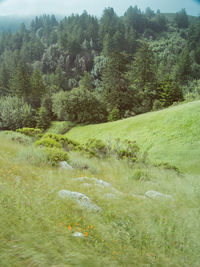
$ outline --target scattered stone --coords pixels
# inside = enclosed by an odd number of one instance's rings
[[[145,193],[145,197],[152,199],[166,199],[173,200],[172,196],[170,195],[165,194],[152,190],[153,191],[148,191]]]
[[[93,203],[87,196],[81,193],[77,192],[73,192],[66,190],[61,190],[60,192],[59,190],[58,196],[63,199],[72,199],[76,201],[78,205],[84,208],[97,211],[101,211],[102,209],[98,206]]]
[[[74,168],[65,161],[61,161],[63,162],[59,162],[59,166],[64,169],[73,170],[73,169]]]
[[[81,177],[79,178],[75,178],[72,180],[77,181],[86,181],[90,182],[91,181],[96,182],[94,183],[100,187],[105,188],[105,187],[109,188],[113,191],[118,194],[122,194],[121,192],[114,188],[111,184],[104,181],[100,179],[100,180],[96,178]]]
[[[74,237],[84,237],[84,234],[79,232],[76,232],[71,235]]]

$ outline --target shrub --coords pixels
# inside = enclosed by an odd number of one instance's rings
[[[108,119],[108,121],[115,121],[120,119],[121,117],[120,116],[120,112],[118,108],[116,107],[114,108],[113,109],[109,114]]]
[[[62,148],[62,145],[60,143],[53,139],[49,137],[44,137],[46,138],[43,138],[39,140],[38,140],[34,143],[38,146],[41,146],[53,148]]]
[[[24,127],[24,126],[29,127],[35,126],[35,121],[34,112],[29,104],[25,103],[23,99],[24,98],[19,98],[15,96],[14,97],[8,96],[6,97],[0,98],[0,129],[3,130],[16,130],[16,129]]]
[[[56,141],[56,142],[60,143],[63,147],[64,148],[67,150],[72,150],[79,145],[79,143],[72,140],[67,137],[60,134],[47,133],[41,138],[44,139],[49,138]]]
[[[81,123],[93,123],[105,121],[107,114],[105,106],[95,95],[95,94],[87,90],[84,90],[80,88],[76,88],[68,92],[60,92],[56,94],[54,94],[52,99],[53,101],[53,111],[56,116],[61,120],[68,120]]]
[[[69,158],[67,152],[63,151],[62,149],[56,148],[46,148],[45,150],[48,160],[49,163],[53,166],[57,164],[58,162],[65,161],[69,161]]]
[[[153,111],[160,110],[163,106],[162,102],[160,100],[156,99],[153,103],[152,111],[153,109]]]
[[[126,140],[121,142],[120,139],[116,139],[116,142],[113,148],[113,153],[115,153],[119,159],[127,159],[132,162],[135,162],[138,158],[139,147],[138,146],[135,141]]]
[[[41,106],[38,112],[37,121],[37,127],[42,129],[45,130],[50,126],[51,120],[48,110],[43,106]]]
[[[82,148],[91,155],[94,156],[101,157],[105,157],[107,155],[108,149],[106,145],[100,140],[96,139],[89,139],[88,141]]]
[[[21,128],[23,129],[18,129],[15,131],[25,135],[32,137],[37,137],[41,135],[42,134],[42,130],[37,128]]]

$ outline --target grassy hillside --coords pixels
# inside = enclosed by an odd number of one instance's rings
[[[199,163],[200,155],[200,100],[188,103],[171,107],[167,109],[155,112],[151,112],[134,117],[114,122],[87,126],[79,126],[74,128],[67,133],[67,136],[77,141],[84,142],[89,138],[97,138],[106,141],[116,138],[135,140],[144,151],[148,151],[151,160],[158,162],[168,162],[180,168],[183,172],[187,173],[200,174],[200,167]]]
[[[62,170],[58,167],[52,167],[42,161],[40,153],[32,144],[31,138],[13,133],[0,133],[0,140],[0,245],[0,266],[7,267],[17,267],[34,266],[38,267],[61,266],[95,266],[164,266],[199,266],[199,260],[200,232],[198,227],[200,218],[199,207],[199,192],[200,184],[198,178],[187,176],[180,176],[174,171],[160,169],[137,163],[133,168],[124,161],[120,161],[114,158],[102,160],[85,157],[77,152],[69,152],[70,164],[75,167],[73,171]],[[73,200],[63,200],[58,197],[58,192],[64,189],[84,193],[97,205],[102,208],[102,212],[92,212],[82,208]],[[92,181],[89,186],[80,181],[76,181],[72,178],[85,176],[98,178],[110,183],[115,189],[119,190],[121,194],[116,193],[112,188],[99,186]],[[172,196],[174,200],[163,199],[157,200],[138,198],[135,194],[143,196],[147,190],[155,190]],[[76,231],[83,234],[82,238],[71,236]]]

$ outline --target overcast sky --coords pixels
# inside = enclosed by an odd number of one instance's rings
[[[13,15],[15,14],[20,15],[24,15],[49,14],[60,14],[69,15],[72,13],[82,13],[85,9],[89,14],[93,14],[99,16],[101,15],[104,8],[107,7],[113,7],[118,15],[122,15],[131,4],[132,6],[136,5],[143,10],[148,6],[155,10],[159,9],[163,12],[176,12],[184,8],[185,8],[188,14],[193,15],[200,15],[200,0],[97,0],[99,1],[93,0],[0,0],[0,15]]]

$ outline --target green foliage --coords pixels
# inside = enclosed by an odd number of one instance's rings
[[[136,53],[135,60],[132,62],[128,71],[126,74],[126,78],[128,79],[129,83],[129,87],[131,90],[133,95],[133,99],[134,105],[133,110],[137,115],[137,113],[141,113],[149,111],[152,109],[152,104],[153,100],[155,97],[156,88],[155,65],[154,56],[153,51],[152,51],[147,43],[143,43]]]
[[[163,108],[163,104],[160,100],[156,99],[155,101],[154,99],[152,110],[155,111],[159,110]]]
[[[50,118],[48,110],[43,106],[41,106],[38,112],[37,121],[37,127],[41,129],[45,130],[49,127],[51,122],[51,118]]]
[[[69,92],[61,92],[53,96],[53,111],[55,115],[57,115],[58,119],[74,121],[74,122],[85,123],[92,123],[101,122],[105,120],[106,115],[106,111],[104,105],[95,95],[96,94],[89,92],[91,91],[80,89],[82,88],[76,88]]]
[[[41,146],[53,148],[62,148],[62,145],[60,143],[49,137],[42,137],[42,139],[36,141],[35,143],[37,146]]]
[[[108,121],[113,121],[120,120],[120,112],[118,108],[116,107],[114,108],[113,109],[109,114],[108,119]]]
[[[133,162],[135,162],[138,158],[139,148],[135,141],[127,140],[122,141],[119,139],[117,139],[115,144],[113,148],[114,152],[115,152],[119,159],[128,159],[128,161]]]
[[[182,9],[182,10],[177,13],[176,12],[175,22],[176,22],[178,27],[181,28],[187,28],[189,24],[188,16],[187,15],[185,9]]]
[[[27,103],[26,104],[22,98],[7,96],[9,97],[6,97],[0,98],[0,129],[5,130],[15,130],[24,127],[30,127],[35,126],[35,122],[34,113],[31,107]]]
[[[86,144],[85,144],[80,148],[82,149],[88,153],[90,154],[88,155],[95,156],[101,158],[106,156],[108,152],[108,148],[101,140],[95,139],[89,139]]]
[[[53,166],[55,166],[58,162],[65,161],[69,162],[69,158],[68,153],[63,150],[58,148],[52,147],[54,148],[49,148],[49,147],[45,149],[45,152],[47,156],[48,162]]]
[[[80,81],[79,83],[79,87],[83,90],[93,91],[94,87],[93,86],[93,81],[91,75],[87,72],[85,70],[84,75]]]
[[[110,112],[111,111],[116,107],[118,108],[120,112],[120,116],[123,116],[124,112],[128,109],[132,109],[133,105],[133,95],[131,91],[128,87],[128,83],[126,78],[125,77],[125,71],[126,73],[128,67],[129,59],[128,55],[124,53],[112,53],[108,59],[105,66],[103,70],[102,79],[102,86],[104,98],[107,106],[107,110]]]
[[[67,121],[53,121],[52,120],[51,125],[47,130],[46,132],[56,134],[64,134],[68,132],[69,130],[75,126],[75,124],[71,122]]]
[[[32,137],[37,137],[41,135],[42,134],[42,130],[37,128],[21,128],[23,129],[18,129],[15,131],[25,135]]]
[[[173,81],[168,78],[167,78],[162,82],[161,82],[157,88],[158,95],[158,99],[160,102],[162,107],[166,107],[171,105],[175,102],[182,101],[183,99],[183,95],[182,91],[180,87],[177,83]],[[154,106],[155,108],[155,103]],[[158,102],[157,103],[158,105]]]
[[[41,139],[37,141],[38,146],[39,145],[43,145],[49,147],[57,147],[61,148],[62,147],[66,150],[75,150],[79,145],[79,143],[72,140],[65,136],[60,134],[47,133],[43,135]]]
[[[11,94],[11,95],[16,96],[20,98],[23,97],[27,103],[30,99],[31,84],[30,81],[30,74],[28,69],[27,66],[19,64],[15,70],[14,71],[10,80],[9,81],[9,90]]]
[[[40,72],[36,68],[32,74],[30,78],[30,87],[29,91],[31,91],[30,96],[30,100],[29,100],[33,107],[37,108],[40,107],[42,97],[45,93],[46,89],[45,84],[44,85],[43,80]]]

